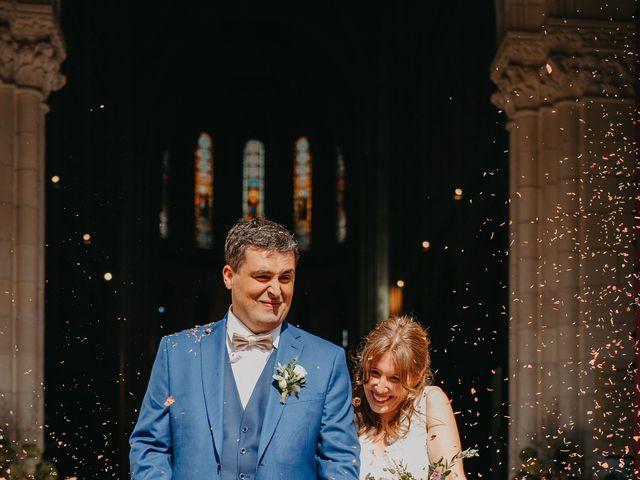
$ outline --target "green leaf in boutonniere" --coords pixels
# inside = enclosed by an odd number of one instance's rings
[[[272,376],[281,392],[280,399],[280,404],[285,404],[287,396],[292,395],[298,396],[301,388],[305,385],[307,373],[306,369],[301,365],[297,363],[297,359],[293,359],[292,361],[285,365],[278,363],[276,370],[276,374]]]

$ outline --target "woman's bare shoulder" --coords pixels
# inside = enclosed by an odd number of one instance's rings
[[[436,406],[449,405],[450,401],[446,393],[438,386],[430,386],[426,387],[425,386],[424,395],[428,406]]]
[[[440,387],[435,386],[429,388],[429,390],[425,392],[426,414],[428,427],[431,428],[440,425],[451,423],[454,416],[450,401],[447,395]]]

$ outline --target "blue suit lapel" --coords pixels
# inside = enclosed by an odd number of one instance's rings
[[[205,403],[209,424],[218,458],[222,459],[223,431],[223,409],[224,363],[227,359],[226,346],[226,331],[227,317],[225,316],[222,321],[218,322],[212,327],[211,332],[208,336],[203,336],[200,342],[201,346],[202,378]]]
[[[272,382],[267,403],[258,450],[258,461],[260,461],[273,435],[281,417],[285,406],[280,403],[280,391],[273,381]],[[300,339],[300,335],[292,332],[292,327],[291,329],[285,321],[282,326],[280,338],[275,360],[276,364],[286,364],[290,362],[295,358],[299,358],[302,351],[303,345]]]

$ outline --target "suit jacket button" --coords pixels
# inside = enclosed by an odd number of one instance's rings
[[[240,473],[239,476],[240,479],[243,480],[245,479],[245,475],[244,473]]]
[[[247,451],[246,448],[242,448],[241,447],[240,452],[242,455],[246,454]]]
[[[244,433],[248,432],[249,428],[247,426],[243,426],[241,429],[242,432]]]

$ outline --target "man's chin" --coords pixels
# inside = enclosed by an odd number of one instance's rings
[[[284,315],[267,315],[269,316],[264,316],[258,319],[257,323],[261,325],[268,326],[272,329],[276,327],[281,324],[284,320]]]

